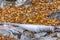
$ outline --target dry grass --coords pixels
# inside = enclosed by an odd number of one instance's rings
[[[31,7],[30,5],[27,9],[25,6],[17,6],[17,7],[11,4],[8,6],[0,9],[0,22],[12,22],[19,23],[32,24],[37,24],[50,25],[54,26],[58,25],[58,24],[60,21],[55,18],[52,19],[47,17],[48,15],[52,13],[57,11],[58,10],[58,6],[60,6],[60,1],[58,0],[53,0],[53,1],[49,3],[45,0],[41,1],[37,0],[32,0],[32,2]],[[60,25],[60,24],[59,23],[59,25]]]
[[[0,40],[16,40],[18,39],[7,37],[9,36],[0,36]]]

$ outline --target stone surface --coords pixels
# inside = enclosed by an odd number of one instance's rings
[[[57,36],[57,33],[53,32],[55,33],[52,33],[46,36],[55,37]]]
[[[57,37],[59,37],[60,39],[60,32],[57,32]]]
[[[21,40],[31,40],[33,37],[34,36],[31,32],[25,31],[21,36]]]
[[[2,29],[0,29],[0,35],[7,36],[11,35],[9,31]]]
[[[48,33],[44,32],[40,32],[42,33],[38,33],[34,34],[35,38],[39,38],[46,35]]]
[[[26,1],[27,0],[18,0],[15,2],[16,6],[18,6],[24,4]]]
[[[60,38],[56,39],[59,40],[60,40]]]
[[[57,38],[56,38],[52,37],[54,38],[50,37],[41,37],[40,40],[57,40]]]
[[[47,17],[54,18],[58,18],[56,19],[60,20],[60,12],[55,12],[51,14]]]

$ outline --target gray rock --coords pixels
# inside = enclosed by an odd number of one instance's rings
[[[30,40],[39,40],[39,38],[33,38]]]
[[[18,0],[15,2],[16,6],[18,6],[23,5],[26,1],[27,0]]]
[[[40,40],[57,40],[57,38],[53,37],[41,37]]]
[[[60,32],[57,32],[57,37],[59,37],[60,39]]]
[[[60,26],[57,26],[55,27],[60,29]]]
[[[34,35],[30,32],[26,32],[28,31],[25,32],[22,34],[20,39],[23,40],[31,40],[32,39]]]
[[[8,30],[0,29],[0,35],[6,36],[10,36],[11,35],[10,32],[6,31]]]
[[[0,7],[3,7],[3,1],[5,0],[0,0]]]
[[[0,0],[0,7],[2,8],[8,5],[10,3],[5,1],[6,0]]]
[[[59,40],[60,40],[60,38],[56,39]]]
[[[52,33],[46,36],[54,37],[58,36],[57,35],[55,32],[53,33]]]
[[[56,19],[60,20],[60,12],[55,12],[51,14],[47,17],[54,18],[58,18]]]
[[[21,35],[21,39],[19,40],[32,40],[30,38],[25,36],[26,35]]]
[[[39,38],[46,35],[48,33],[44,32],[42,32],[40,33],[34,34],[35,38]]]

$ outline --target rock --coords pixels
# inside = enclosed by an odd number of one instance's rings
[[[56,26],[56,28],[60,28],[60,26]]]
[[[21,38],[20,40],[30,40],[30,38],[25,36],[25,34],[24,36],[22,33]]]
[[[58,36],[57,35],[55,32],[53,33],[52,33],[46,36],[54,37]]]
[[[60,40],[60,38],[56,39],[59,40]]]
[[[60,39],[60,32],[57,32],[57,37],[59,37]]]
[[[22,28],[29,31],[36,32],[36,33],[39,32],[50,32],[48,31],[54,32],[55,28],[54,26],[49,26],[43,25],[39,25],[27,24],[15,24]]]
[[[41,38],[39,37],[44,36],[48,33],[44,32],[40,32],[42,33],[38,33],[34,34],[35,38]]]
[[[16,6],[18,6],[23,5],[26,1],[27,0],[18,0],[15,2]]]
[[[57,38],[53,37],[41,37],[40,40],[57,40]]]
[[[56,19],[60,20],[60,12],[54,12],[47,17],[52,18],[58,18]]]
[[[3,7],[3,1],[5,0],[0,0],[0,7]]]
[[[39,40],[39,38],[32,38],[32,40]]]
[[[15,2],[9,2],[5,0],[0,0],[0,7],[2,8],[8,6],[9,4],[13,4]]]
[[[10,36],[11,35],[10,32],[6,31],[8,30],[0,29],[0,35],[6,36]]]
[[[26,31],[22,34],[20,39],[23,40],[31,40],[33,37],[34,35],[30,32]]]

